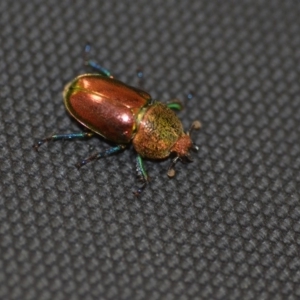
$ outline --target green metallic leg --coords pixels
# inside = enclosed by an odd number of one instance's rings
[[[149,178],[146,172],[143,161],[142,157],[139,155],[137,155],[136,162],[136,168],[137,176],[143,183],[141,187],[136,191],[133,193],[137,196],[140,195],[142,191],[143,191],[147,184],[149,180]]]
[[[80,139],[89,138],[93,136],[95,134],[92,132],[82,132],[78,133],[73,133],[65,134],[53,135],[46,138],[39,140],[35,145],[34,143],[33,148],[37,151],[39,147],[45,143],[52,141],[63,140],[67,140]]]
[[[97,72],[102,75],[108,77],[113,78],[113,77],[109,71],[95,62],[95,61],[90,59],[89,57],[89,53],[91,49],[91,47],[88,43],[85,47],[84,55],[84,59],[85,65],[89,66]]]
[[[173,110],[179,111],[183,109],[183,106],[180,101],[176,100],[172,100],[174,101],[167,103],[167,107]]]
[[[79,168],[94,160],[96,160],[104,157],[109,156],[118,152],[124,149],[127,146],[121,145],[117,145],[119,146],[112,147],[101,152],[95,154],[81,161],[76,164],[76,167]]]

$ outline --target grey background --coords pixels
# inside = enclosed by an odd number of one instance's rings
[[[56,1],[15,1],[1,0],[0,7],[0,299],[244,299],[300,299],[300,201],[299,197],[300,145],[300,1],[198,1]],[[83,65],[82,52],[87,40],[93,45],[91,56],[111,71],[118,78],[132,85],[139,85],[136,70],[142,67],[144,74],[143,88],[160,101],[178,98],[184,102],[185,110],[178,114],[187,130],[194,119],[201,119],[204,128],[192,136],[200,148],[191,165],[178,164],[176,177],[170,181],[166,175],[169,161],[157,162],[145,161],[152,182],[139,199],[131,193],[137,186],[135,175],[134,153],[130,151],[92,163],[79,171],[73,166],[78,160],[108,146],[102,139],[94,138],[88,141],[58,142],[43,146],[37,154],[31,147],[36,140],[54,133],[78,131],[82,128],[65,113],[61,95],[64,85],[74,77],[87,71]],[[188,101],[187,96],[192,90],[194,97]]]

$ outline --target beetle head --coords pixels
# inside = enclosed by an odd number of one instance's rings
[[[171,149],[171,152],[176,153],[177,156],[181,158],[187,156],[193,144],[191,139],[189,135],[187,134],[185,134],[178,138],[178,139]]]
[[[192,160],[190,153],[190,149],[195,150],[193,151],[198,151],[198,146],[194,145],[192,141],[190,135],[191,137],[191,131],[200,129],[201,125],[202,124],[198,121],[194,121],[191,126],[190,130],[185,134],[182,135],[177,141],[174,145],[171,150],[171,152],[175,153],[176,155],[171,164],[168,170],[168,176],[171,177],[175,176],[175,171],[174,167],[177,161],[180,160],[185,162],[189,161],[193,161]]]

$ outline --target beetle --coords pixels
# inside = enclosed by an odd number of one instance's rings
[[[131,142],[137,154],[136,163],[137,174],[143,184],[134,194],[139,195],[149,181],[147,173],[144,166],[143,159],[164,159],[172,155],[174,156],[167,173],[169,177],[173,177],[175,173],[174,167],[177,161],[191,161],[190,150],[198,150],[191,140],[190,134],[193,129],[199,129],[202,124],[198,121],[194,121],[189,131],[184,132],[182,124],[173,110],[179,110],[183,107],[177,100],[166,104],[156,101],[146,92],[138,88],[130,86],[114,78],[109,71],[91,60],[85,60],[86,64],[94,69],[97,73],[89,73],[78,76],[65,86],[63,93],[64,105],[69,114],[85,127],[87,131],[76,133],[53,135],[38,141],[33,146],[36,151],[45,142],[68,139],[68,140],[88,138],[98,134],[116,145],[104,151],[95,154],[75,164],[79,168],[91,161],[114,154],[125,149]]]

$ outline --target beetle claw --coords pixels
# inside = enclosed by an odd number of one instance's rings
[[[43,140],[41,140],[37,142],[37,143],[32,146],[35,151],[38,152],[39,147],[45,143],[46,141],[47,143],[47,139]]]
[[[135,191],[133,191],[133,194],[137,197],[142,193],[145,188],[147,184],[147,182],[144,182],[142,186]]]
[[[35,144],[32,146],[35,151],[38,152],[39,145],[37,144]]]
[[[78,170],[85,164],[83,164],[80,162],[79,162],[75,164],[75,166]]]
[[[78,170],[79,169],[83,166],[87,164],[87,163],[93,159],[93,157],[91,157],[86,159],[85,159],[75,164],[75,166]]]

